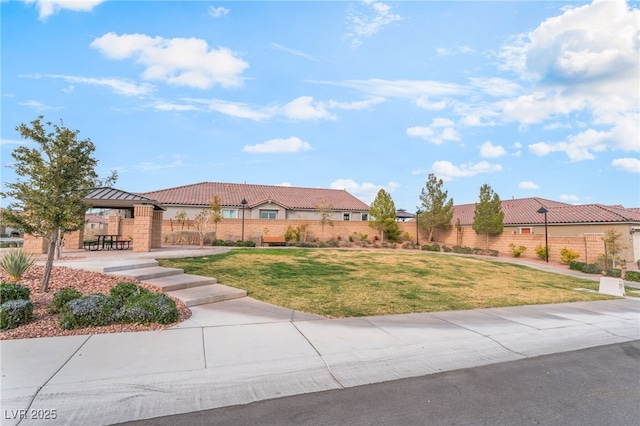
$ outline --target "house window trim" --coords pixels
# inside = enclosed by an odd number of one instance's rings
[[[278,210],[268,209],[260,209],[259,212],[259,218],[263,220],[274,220],[278,218]],[[267,217],[263,217],[263,213],[274,213],[274,217],[270,217],[271,215],[272,214],[267,214]]]
[[[238,217],[238,209],[222,209],[222,215],[223,219],[237,219]]]
[[[351,221],[351,212],[343,212],[343,221]]]
[[[527,235],[534,234],[534,232],[533,227],[519,227],[519,234]],[[523,232],[524,229],[529,230],[528,234],[527,232]]]

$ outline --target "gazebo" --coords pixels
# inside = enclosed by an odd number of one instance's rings
[[[108,217],[107,234],[120,236],[125,239],[131,239],[134,252],[149,252],[153,248],[160,248],[162,244],[162,225],[164,208],[156,201],[140,195],[109,187],[94,188],[84,199],[91,208],[111,209],[116,213]],[[42,238],[25,235],[24,247],[30,252],[47,253],[47,242]],[[83,249],[84,230],[81,230],[65,235],[65,249]]]

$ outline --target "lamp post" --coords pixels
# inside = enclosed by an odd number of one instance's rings
[[[244,228],[245,212],[245,208],[248,202],[247,201],[244,197],[242,201],[241,200],[242,210],[242,234],[241,238],[244,243]]]
[[[416,217],[415,215],[416,223],[416,245],[419,246],[419,216],[422,212],[419,208],[416,212]]]
[[[547,215],[548,211],[546,208],[542,207],[536,211],[539,213],[544,214],[545,234],[545,255],[546,261],[548,264],[549,256],[548,242],[547,221]]]

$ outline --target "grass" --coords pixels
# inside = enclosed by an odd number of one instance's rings
[[[275,249],[235,249],[224,254],[180,259],[165,259],[160,261],[161,266],[181,268],[187,273],[215,277],[222,284],[247,290],[250,297],[287,308],[329,317],[366,316],[510,306],[612,299],[611,296],[576,291],[575,288],[598,289],[598,282],[538,270],[521,265],[480,258],[421,252],[398,251]]]

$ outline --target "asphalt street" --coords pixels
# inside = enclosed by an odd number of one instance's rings
[[[268,400],[248,404],[138,421],[123,424],[140,426],[149,425],[279,425],[540,425],[623,426],[640,424],[640,340],[628,342],[424,376],[376,384]]]

